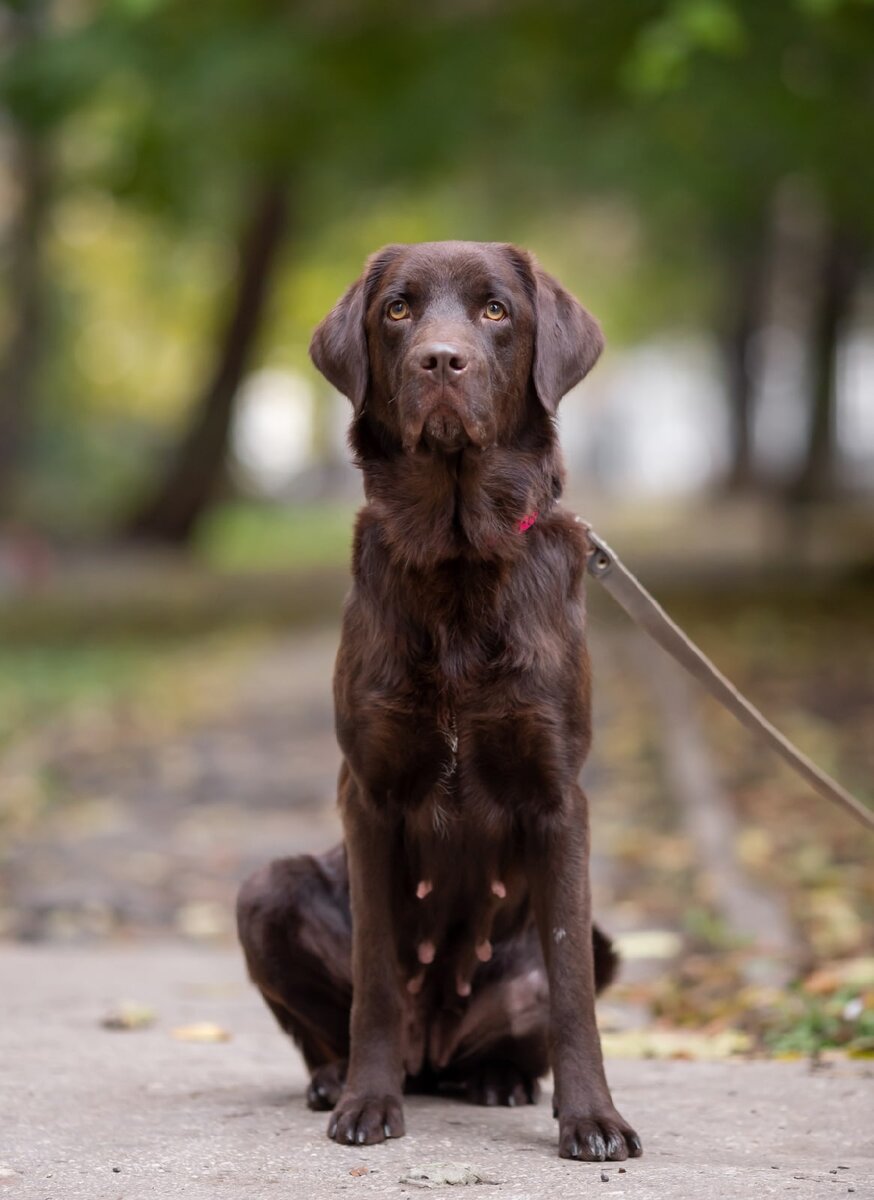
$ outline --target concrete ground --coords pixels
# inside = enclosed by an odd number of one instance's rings
[[[842,1061],[816,1070],[797,1062],[612,1061],[608,1066],[615,1098],[644,1138],[644,1158],[624,1164],[577,1164],[559,1160],[548,1098],[526,1109],[481,1109],[446,1100],[408,1098],[406,1138],[370,1148],[339,1148],[325,1138],[326,1115],[309,1113],[301,1099],[306,1077],[296,1051],[284,1043],[231,951],[152,943],[121,948],[117,944],[98,949],[0,946],[0,1194],[37,1200],[222,1199],[416,1195],[419,1188],[399,1181],[410,1169],[437,1161],[470,1165],[500,1182],[478,1185],[484,1194],[513,1198],[577,1196],[580,1192],[645,1200],[833,1196],[855,1191],[856,1197],[874,1197],[874,1067]],[[120,1032],[102,1028],[101,1018],[125,997],[152,1008],[157,1020],[148,1029]],[[172,1029],[198,1021],[217,1023],[231,1035],[228,1041],[204,1044],[175,1040]]]

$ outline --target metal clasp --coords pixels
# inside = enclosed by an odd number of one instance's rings
[[[595,534],[591,527],[587,525],[587,536],[592,547],[587,558],[587,571],[596,578],[603,578],[611,571],[615,563],[615,556],[610,547]]]

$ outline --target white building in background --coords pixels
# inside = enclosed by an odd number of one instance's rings
[[[279,497],[292,479],[311,462],[314,439],[313,388],[307,379],[293,371],[267,368],[252,374],[245,380],[238,401],[231,436],[231,445],[234,464],[246,488],[267,497]]]
[[[874,489],[874,336],[851,336],[843,346],[839,363],[839,379],[842,402],[839,410],[838,431],[839,443],[846,459],[852,482],[866,488]]]
[[[729,423],[719,378],[719,363],[706,341],[662,338],[620,351],[609,351],[590,378],[563,400],[558,415],[571,483],[588,491],[640,500],[691,496],[704,490],[726,473],[729,455]],[[271,499],[303,498],[332,493],[358,496],[360,485],[349,460],[346,436],[352,408],[337,392],[326,395],[306,374],[270,367],[251,374],[244,384],[232,433],[232,455],[237,476],[248,493]],[[767,330],[762,351],[762,382],[754,425],[755,452],[766,473],[778,477],[792,470],[804,446],[805,430],[799,400],[805,371],[804,346],[785,330]],[[840,364],[839,444],[851,485],[874,487],[874,338],[857,336],[846,340]]]
[[[593,375],[564,399],[559,409],[559,420],[568,467],[584,487],[628,497],[677,497],[697,492],[725,471],[728,457],[727,418],[717,385],[714,361],[702,343],[655,341],[606,356]]]

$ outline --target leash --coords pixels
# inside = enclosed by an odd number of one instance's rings
[[[587,560],[587,571],[600,582],[626,613],[678,662],[745,727],[764,741],[821,796],[841,806],[870,830],[874,830],[874,813],[805,755],[786,737],[727,679],[701,650],[695,645],[621,561],[615,553],[579,516],[578,521],[585,525],[591,548]]]

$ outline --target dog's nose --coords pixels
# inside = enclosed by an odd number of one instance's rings
[[[425,347],[422,351],[419,362],[422,370],[432,375],[449,378],[460,374],[467,368],[468,360],[465,354],[458,348],[449,344],[435,343]]]

